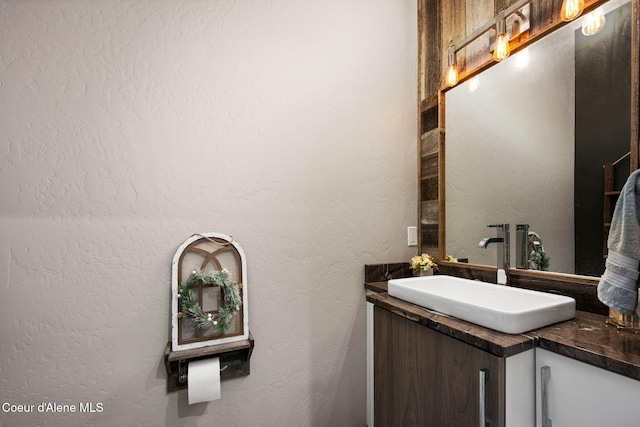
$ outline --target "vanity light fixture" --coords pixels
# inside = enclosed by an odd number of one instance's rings
[[[456,55],[455,48],[453,45],[449,48],[448,55],[448,68],[446,78],[446,82],[447,86],[451,87],[456,85],[458,81],[458,73],[456,61]]]
[[[582,31],[583,35],[588,36],[594,35],[598,32],[604,27],[605,23],[605,17],[602,5],[594,10],[585,15],[583,19]]]
[[[561,11],[561,19],[566,22],[574,20],[580,16],[584,9],[585,5],[583,0],[563,0]]]
[[[451,46],[448,53],[448,67],[446,77],[446,83],[450,88],[458,83],[458,71],[456,61],[456,53],[474,41],[487,32],[495,28],[495,42],[492,46],[494,61],[501,61],[507,58],[510,53],[509,41],[530,29],[529,14],[530,3],[534,0],[519,0],[499,13],[496,17],[477,29],[460,42]],[[582,32],[586,35],[594,34],[600,30],[604,24],[605,18],[600,6],[585,16]],[[563,0],[561,11],[561,19],[566,22],[574,20],[580,16],[584,10],[585,6],[584,0]],[[521,59],[528,65],[528,59],[526,53]],[[522,64],[515,66],[523,69]]]
[[[499,13],[496,19],[496,39],[493,52],[493,59],[496,61],[501,61],[507,58],[510,54],[509,39],[506,28],[506,21],[504,11]]]
[[[458,43],[451,45],[448,52],[448,66],[445,78],[446,86],[451,87],[456,85],[459,80],[459,71],[457,65],[456,56],[457,52],[461,50],[489,31],[496,30],[495,43],[490,41],[491,50],[496,61],[500,61],[508,57],[510,52],[509,40],[519,36],[529,30],[530,25],[529,20],[530,0],[518,0],[518,1],[499,13],[497,17],[487,22]]]

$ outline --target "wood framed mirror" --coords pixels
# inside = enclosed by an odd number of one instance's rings
[[[492,7],[487,7],[489,18],[476,16],[467,11],[447,11],[447,2],[419,0],[420,37],[419,75],[420,111],[420,194],[419,215],[420,220],[419,247],[421,251],[439,255],[442,259],[446,254],[462,256],[450,251],[453,246],[447,242],[448,224],[459,224],[464,216],[451,217],[447,214],[450,189],[447,182],[448,170],[454,168],[454,160],[447,158],[449,129],[447,125],[448,89],[443,89],[446,49],[447,43],[464,38],[469,32],[465,28],[473,28],[480,21],[492,18],[494,11],[502,10],[514,2],[494,1],[482,1],[483,5],[490,3]],[[629,9],[630,43],[628,58],[629,69],[628,150],[629,154],[623,161],[629,165],[623,174],[638,168],[639,122],[639,33],[640,24],[638,8],[639,0],[629,0],[628,5]],[[513,56],[529,47],[544,43],[544,38],[570,25],[559,20],[559,2],[533,0],[531,4],[531,27],[528,33],[512,42]],[[514,278],[523,282],[535,280],[551,283],[562,282],[596,285],[599,273],[577,271],[564,268],[559,272],[553,273],[524,270],[514,271]],[[470,79],[494,68],[494,64],[486,47],[487,41],[480,40],[478,46],[485,42],[485,49],[469,45],[457,62],[462,63],[460,86]],[[504,221],[499,213],[487,213],[494,218],[475,231],[484,237],[491,236],[491,230],[485,228],[488,223],[511,222],[514,230],[516,224],[510,219]],[[587,2],[587,8],[584,13],[616,0]],[[495,267],[494,261],[481,261],[477,264]],[[542,108],[523,95],[523,102]],[[470,236],[468,246],[477,246],[477,241]],[[538,194],[536,202],[544,207],[545,202]],[[484,167],[496,169],[501,163],[497,162]],[[428,28],[436,28],[440,30],[436,37]],[[479,10],[477,4],[471,5],[468,0],[469,9]],[[438,57],[438,67],[428,60]],[[474,213],[470,208],[469,216],[477,215],[477,207]],[[597,231],[602,239],[603,225]],[[464,204],[464,193],[457,203]],[[513,174],[502,180],[509,183]],[[512,97],[518,100],[518,94],[512,92]],[[601,205],[605,195],[599,195]],[[522,222],[534,222],[523,217]],[[598,253],[602,256],[602,247],[598,247]],[[434,84],[435,79],[438,83],[437,93]],[[550,231],[543,234],[550,235],[555,231]],[[507,200],[514,196],[504,195]],[[489,250],[495,259],[494,250]],[[503,189],[495,189],[496,194]],[[557,249],[561,253],[567,249]],[[473,256],[468,260],[473,264]]]

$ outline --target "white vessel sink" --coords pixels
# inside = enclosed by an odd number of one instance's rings
[[[393,279],[388,282],[388,291],[389,295],[438,312],[505,333],[518,334],[559,322],[571,319],[575,316],[575,300],[569,297],[493,284],[444,275],[401,279]]]

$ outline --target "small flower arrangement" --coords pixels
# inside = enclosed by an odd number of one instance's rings
[[[414,275],[419,275],[421,271],[425,271],[431,269],[438,272],[438,260],[434,257],[428,254],[424,253],[423,254],[412,257],[410,261],[410,265],[413,271]],[[458,260],[450,255],[446,255],[443,261],[450,262],[458,262]]]
[[[432,269],[437,271],[437,260],[432,256],[428,254],[424,253],[422,255],[418,255],[411,257],[410,264],[413,271],[414,275],[418,275],[421,270],[425,270]]]

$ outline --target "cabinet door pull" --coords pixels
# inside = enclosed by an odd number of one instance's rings
[[[541,382],[541,415],[542,427],[552,427],[552,422],[549,416],[548,396],[549,394],[548,386],[548,382],[551,376],[551,368],[548,366],[544,366],[540,368]]]
[[[486,427],[486,390],[487,370],[480,370],[479,373],[479,427]]]

